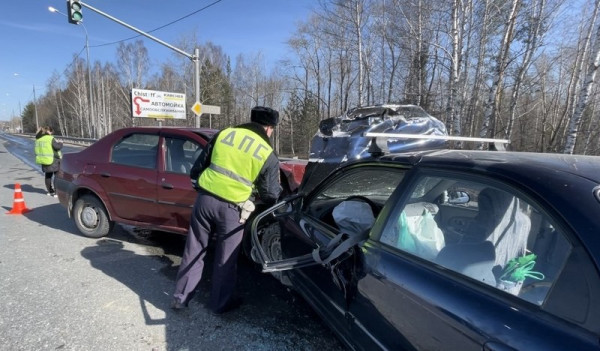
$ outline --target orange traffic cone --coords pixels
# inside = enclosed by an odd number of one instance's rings
[[[10,211],[6,213],[9,214],[23,214],[31,211],[33,210],[28,209],[26,206],[22,193],[21,187],[19,183],[16,183],[15,186],[14,200],[13,205],[13,209]]]

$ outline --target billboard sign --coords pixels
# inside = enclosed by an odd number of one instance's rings
[[[132,89],[132,117],[140,117],[162,119],[186,119],[186,105],[185,94],[168,92],[138,89]]]

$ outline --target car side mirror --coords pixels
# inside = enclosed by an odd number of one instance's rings
[[[464,191],[454,191],[456,192],[451,192],[447,195],[449,196],[448,203],[451,204],[465,204],[469,202],[470,201],[470,197],[468,193]]]
[[[296,204],[303,202],[304,194],[302,193],[295,193],[297,194],[290,195],[283,198],[279,203],[285,203],[285,205],[278,207],[273,213],[273,217],[278,217],[287,215],[292,212],[295,207],[297,207]]]

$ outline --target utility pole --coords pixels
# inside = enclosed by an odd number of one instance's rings
[[[20,133],[23,133],[23,120],[21,104],[20,99],[19,101],[19,109],[20,125]],[[36,132],[37,134],[37,131]]]
[[[34,104],[34,108],[36,124],[36,134],[39,129],[39,123],[37,107],[37,103],[35,90],[35,86],[33,83],[33,90]]]
[[[200,102],[200,76],[199,78],[200,72],[199,52],[199,48],[195,48],[194,55],[192,59],[194,63],[195,73],[194,81],[195,87],[195,92],[196,102]],[[200,127],[200,116],[196,116],[195,121],[195,127],[198,128]]]

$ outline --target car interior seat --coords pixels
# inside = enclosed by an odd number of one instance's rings
[[[513,195],[501,190],[490,188],[486,188],[481,191],[479,195],[479,212],[475,219],[476,227],[482,228],[485,239],[493,243],[496,253],[495,265],[503,267],[513,258],[525,255],[527,246],[527,242],[531,226],[531,219],[521,208],[519,199]]]
[[[193,156],[192,160],[192,164],[195,163],[198,158],[204,149],[202,147],[198,147],[194,153]]]
[[[496,286],[496,279],[493,270],[496,258],[493,244],[490,241],[484,240],[480,242],[469,242],[453,244],[449,244],[442,249],[436,257],[435,262],[445,267],[493,286]]]
[[[183,146],[184,141],[175,139],[172,139],[168,147],[168,161],[170,165],[170,170],[175,172],[188,174],[191,168],[191,164],[186,160],[184,151]]]
[[[531,219],[522,210],[518,198],[511,194],[495,188],[485,188],[479,193],[478,200],[479,211],[467,229],[465,237],[459,243],[446,246],[440,253],[436,259],[437,263],[471,277],[492,285],[496,285],[496,281],[506,265],[511,259],[525,255],[527,246],[527,241],[531,226]]]
[[[496,278],[493,272],[497,260],[495,247],[493,242],[489,240],[496,227],[500,222],[510,203],[510,197],[503,195],[507,193],[491,188],[486,188],[479,193],[478,200],[478,205],[479,209],[478,213],[465,232],[465,237],[459,242],[454,244],[448,245],[442,249],[436,258],[436,263],[460,273],[494,286],[496,285]]]

